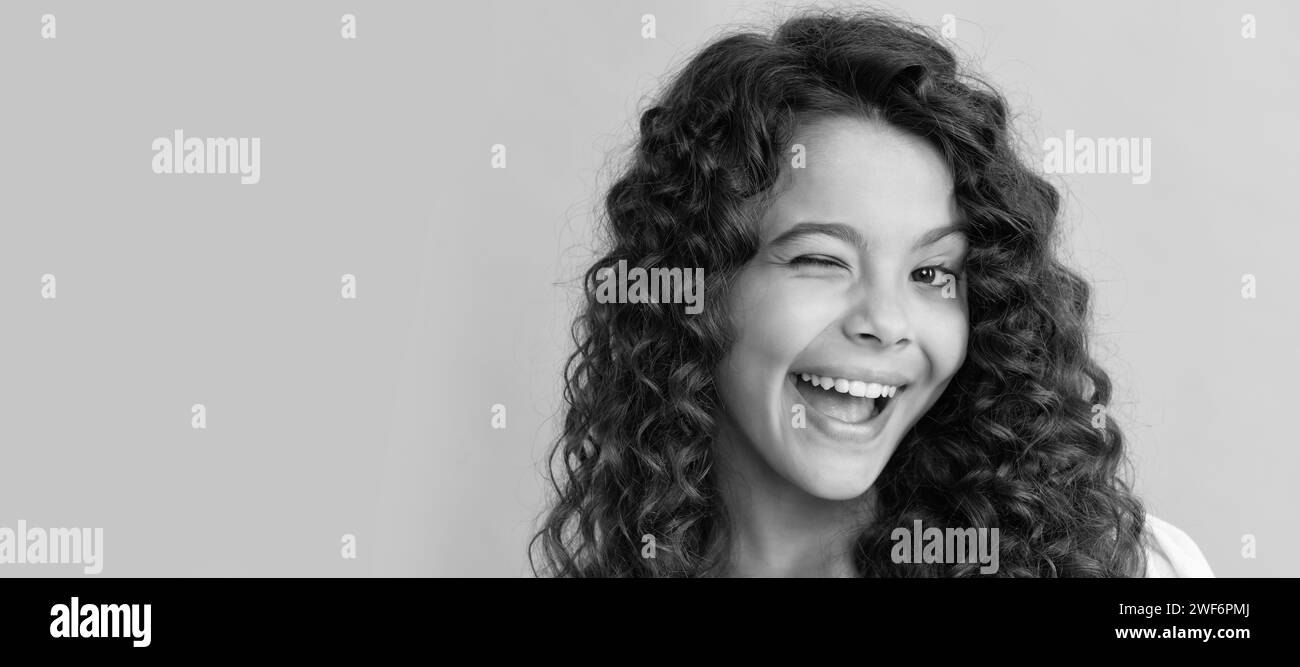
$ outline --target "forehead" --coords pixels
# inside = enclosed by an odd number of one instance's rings
[[[796,126],[792,142],[805,148],[805,167],[793,168],[787,162],[776,187],[776,195],[759,225],[762,238],[769,240],[795,224],[808,221],[837,222],[855,226],[863,237],[879,243],[910,242],[932,228],[954,223],[961,218],[953,192],[952,174],[940,152],[924,140],[879,121],[838,116],[806,121]]]

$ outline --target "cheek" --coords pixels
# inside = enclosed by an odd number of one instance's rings
[[[733,330],[733,342],[724,362],[717,370],[718,388],[727,412],[755,442],[764,442],[778,435],[786,409],[782,396],[789,370],[795,359],[834,319],[838,311],[823,286],[820,293],[796,281],[780,280],[762,267],[755,267],[738,276],[727,303],[728,312]]]
[[[970,330],[968,310],[963,299],[960,307],[935,308],[926,314],[925,326],[921,329],[924,349],[929,360],[934,377],[937,382],[946,382],[958,371],[965,359]]]
[[[768,271],[758,269],[742,274],[735,285],[729,305],[735,335],[733,353],[770,378],[783,377],[796,357],[834,321],[842,308],[826,287],[810,281],[779,280]]]

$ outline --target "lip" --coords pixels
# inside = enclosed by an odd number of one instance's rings
[[[889,422],[895,408],[901,401],[896,398],[889,400],[884,410],[865,422],[853,423],[843,421],[821,412],[811,405],[804,403],[795,385],[795,375],[787,375],[787,382],[798,403],[805,406],[806,421],[812,428],[828,439],[856,447],[861,447],[881,434]]]
[[[910,381],[905,375],[894,372],[866,367],[842,367],[832,368],[828,366],[817,366],[792,369],[792,375],[797,376],[803,373],[813,374],[824,377],[840,378],[901,387],[908,385]]]

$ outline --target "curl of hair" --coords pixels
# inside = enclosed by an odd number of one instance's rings
[[[723,303],[731,280],[758,251],[753,218],[768,203],[797,123],[829,114],[879,119],[929,141],[949,163],[970,246],[967,262],[971,328],[966,360],[936,404],[906,435],[875,484],[876,514],[854,540],[854,563],[863,576],[980,576],[978,564],[895,564],[890,557],[892,528],[921,520],[926,527],[997,527],[1000,534],[999,576],[1139,576],[1144,568],[1142,504],[1119,475],[1125,462],[1123,434],[1112,419],[1094,429],[1092,406],[1111,400],[1111,381],[1088,352],[1089,286],[1054,257],[1060,196],[1054,187],[1024,166],[1013,149],[1005,100],[994,88],[960,71],[955,57],[929,29],[872,10],[800,12],[769,34],[744,32],[716,39],[689,61],[642,116],[633,158],[605,196],[607,251],[584,275],[585,304],[572,329],[576,348],[565,367],[564,420],[549,461],[555,497],[528,549],[534,573],[555,576],[716,576],[726,574],[731,536],[713,474],[711,444],[720,403],[712,374],[731,338],[724,308],[687,316],[678,304],[642,304],[633,309],[596,301],[602,270],[626,259],[629,267],[702,267],[707,277],[705,303]],[[654,558],[642,556],[653,536]]]

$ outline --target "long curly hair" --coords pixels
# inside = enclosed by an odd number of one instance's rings
[[[961,69],[954,55],[928,28],[876,11],[805,10],[781,23],[771,34],[746,31],[717,38],[687,62],[639,119],[639,135],[631,160],[604,197],[607,252],[584,273],[585,303],[572,328],[576,349],[565,366],[563,427],[547,461],[555,496],[528,548],[532,571],[538,576],[719,576],[727,574],[731,537],[715,474],[712,444],[721,408],[713,373],[732,340],[724,307],[689,316],[679,305],[643,303],[634,308],[596,301],[600,269],[615,265],[704,267],[707,304],[724,304],[730,282],[759,249],[754,214],[768,204],[798,120],[829,114],[869,115],[926,140],[939,150],[954,175],[954,195],[967,220],[970,330],[966,360],[938,401],[903,439],[872,488],[876,502],[871,523],[860,527],[852,544],[854,565],[863,576],[981,576],[978,563],[896,564],[890,557],[892,529],[919,520],[928,527],[999,527],[1001,564],[994,576],[1140,576],[1145,568],[1143,505],[1122,478],[1127,463],[1119,426],[1092,409],[1111,400],[1111,380],[1090,355],[1087,340],[1090,289],[1086,281],[1054,257],[1060,196],[1054,187],[1024,165],[1015,152],[1005,99],[994,88]]]

